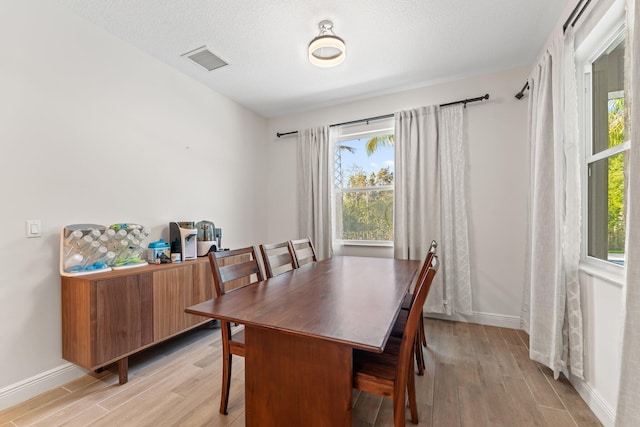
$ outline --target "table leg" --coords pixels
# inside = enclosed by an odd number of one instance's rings
[[[246,426],[325,426],[329,427],[344,426],[351,426],[352,406],[352,351],[351,347],[327,341],[283,333],[271,330],[245,326],[245,339],[246,353],[245,357],[246,419]]]

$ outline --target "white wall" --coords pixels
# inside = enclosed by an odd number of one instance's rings
[[[623,286],[619,280],[612,280],[611,275],[602,275],[598,270],[584,265],[580,274],[581,299],[583,314],[585,380],[572,378],[572,382],[583,398],[589,405],[605,426],[613,426],[617,404],[620,372],[622,330],[624,323]]]
[[[319,125],[337,123],[391,113],[401,110],[490,94],[491,100],[467,105],[466,114],[466,134],[469,150],[469,173],[471,261],[473,270],[473,307],[475,314],[470,320],[491,324],[518,327],[524,274],[524,250],[527,184],[526,179],[526,129],[527,100],[518,101],[513,96],[524,84],[529,70],[517,69],[491,75],[431,86],[342,105],[269,120],[267,142],[268,183],[277,191],[270,194],[267,210],[270,225],[268,239],[274,241],[287,239],[297,234],[295,170],[296,158],[296,137],[277,138],[275,133],[297,130]],[[365,255],[392,256],[392,251],[387,248],[371,248]],[[358,253],[357,248],[351,247],[347,253]]]
[[[153,228],[151,239],[168,238],[168,221],[210,219],[223,229],[223,246],[235,246],[257,243],[266,238],[259,209],[265,198],[258,189],[264,170],[264,163],[266,120],[45,0],[0,1],[0,185],[2,236],[0,240],[0,367],[0,409],[78,374],[69,371],[61,357],[60,279],[58,272],[58,246],[60,229],[66,224],[136,222]],[[43,238],[25,239],[25,219],[41,219]]]

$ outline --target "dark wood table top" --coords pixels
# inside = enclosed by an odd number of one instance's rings
[[[412,282],[419,266],[420,261],[359,257],[333,257],[333,258],[300,268],[226,294],[219,298],[207,301],[187,308],[185,312],[229,321],[255,327],[267,328],[314,338],[329,340],[367,351],[382,352],[404,297]]]

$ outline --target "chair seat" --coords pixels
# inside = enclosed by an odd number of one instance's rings
[[[380,354],[358,350],[354,350],[353,361],[353,370],[354,374],[353,379],[354,387],[358,389],[388,396],[392,396],[398,361],[398,353],[394,354],[386,351]]]

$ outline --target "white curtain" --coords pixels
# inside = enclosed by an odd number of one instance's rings
[[[467,149],[464,143],[464,107],[462,103],[451,106],[440,108],[439,137],[439,154],[441,182],[442,254],[446,304],[444,306],[446,314],[458,313],[472,315],[472,304],[469,253],[468,225],[467,221],[466,158]]]
[[[640,204],[640,143],[640,111],[637,107],[640,96],[640,57],[638,53],[640,46],[640,0],[629,0],[627,9],[629,41],[626,48],[627,54],[632,53],[628,58],[629,70],[627,75],[631,77],[625,94],[631,98],[624,101],[630,110],[630,131],[631,147],[628,159],[629,178],[627,220],[626,252],[626,273],[625,316],[622,351],[621,375],[615,425],[619,427],[634,426],[640,424],[640,387],[637,382],[640,377],[640,244]]]
[[[463,122],[462,105],[440,111],[436,105],[395,113],[395,176],[394,255],[400,259],[423,259],[427,252],[432,239],[439,243],[439,251],[444,267],[444,274],[436,277],[425,306],[425,311],[437,313],[471,313],[471,291],[468,261],[468,241],[464,179],[466,164],[463,143]]]
[[[580,148],[578,144],[576,79],[573,30],[569,28],[565,37],[560,34],[549,46],[530,78],[529,129],[530,164],[529,225],[527,240],[526,274],[522,314],[522,326],[530,335],[530,358],[552,368],[556,379],[561,372],[583,378],[583,336],[578,277],[578,266],[580,254],[581,193],[580,184]]]
[[[298,183],[297,190],[298,202],[299,238],[311,237],[319,260],[330,258],[332,254],[331,210],[330,206],[331,194],[331,175],[332,171],[330,141],[330,128],[325,126],[303,130],[299,132],[297,148],[298,163],[297,176]]]

